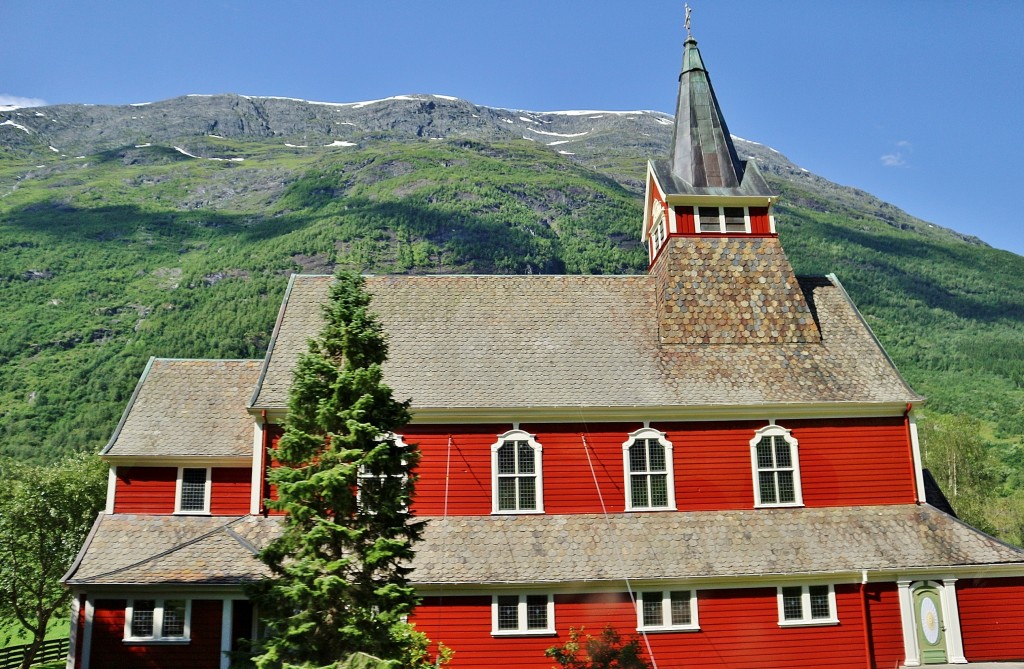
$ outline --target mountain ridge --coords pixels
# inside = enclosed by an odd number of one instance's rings
[[[314,149],[310,141],[319,141],[319,148],[345,148],[376,141],[422,139],[529,140],[548,147],[562,155],[609,174],[629,190],[643,192],[642,165],[609,165],[624,153],[654,157],[663,152],[671,135],[672,115],[653,110],[573,110],[535,111],[479,105],[453,96],[421,93],[354,102],[326,102],[274,96],[251,96],[235,94],[191,94],[160,101],[117,105],[60,105],[16,108],[0,112],[0,140],[3,146],[38,156],[48,151],[65,158],[132,146],[139,148],[180,138],[280,139],[287,148]],[[732,135],[741,157],[754,159],[763,170],[791,181],[804,182],[813,190],[827,192],[841,201],[860,198],[869,201],[881,218],[902,229],[940,232],[972,244],[990,245],[975,236],[924,221],[856,187],[840,185],[795,164],[780,151],[768,145]],[[212,156],[204,145],[172,147],[188,157],[244,162],[244,155]],[[315,115],[301,114],[302,107],[322,108]],[[27,137],[10,136],[20,129]]]

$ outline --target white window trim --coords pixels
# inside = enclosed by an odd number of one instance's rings
[[[666,209],[665,205],[659,200],[655,199],[652,206],[652,223],[650,228],[651,248],[651,256],[652,260],[658,254],[668,237]]]
[[[761,428],[755,432],[754,436],[750,441],[750,447],[755,508],[803,507],[798,441],[790,435],[792,431],[777,425],[773,421],[768,426]],[[790,446],[794,484],[794,501],[782,503],[762,502],[761,498],[759,470],[757,455],[757,444],[764,436],[782,436]]]
[[[177,474],[175,496],[175,506],[174,513],[180,515],[210,515],[211,511],[212,473],[212,468],[208,467],[178,467]],[[181,510],[182,493],[183,473],[185,469],[205,469],[206,473],[206,479],[204,489],[204,508],[201,510]]]
[[[128,599],[125,611],[124,634],[123,639],[124,643],[151,643],[174,644],[190,644],[191,599],[185,599],[185,607],[184,628],[182,636],[166,637],[162,635],[164,608],[166,598],[151,598],[155,602],[153,626],[153,636],[143,637],[134,637],[131,633],[134,611],[134,599]],[[139,597],[139,599],[151,599]]]
[[[697,591],[686,589],[671,589],[659,591],[640,591],[636,599],[637,632],[687,631],[696,631],[700,629],[698,615]],[[690,623],[681,625],[671,624],[671,592],[689,592]],[[643,595],[652,593],[661,595],[662,617],[663,625],[644,625],[643,608]]]
[[[542,445],[536,441],[535,436],[518,429],[512,429],[498,436],[497,440],[491,447],[492,514],[505,515],[517,515],[544,514],[543,475],[543,468]],[[499,510],[498,461],[498,449],[508,441],[525,441],[534,452],[536,505],[536,509],[516,510]]]
[[[839,624],[834,587],[833,584],[828,584],[829,618],[811,618],[811,609],[809,588],[813,586],[821,586],[827,584],[812,584],[777,586],[778,623],[780,627],[799,627],[835,625]],[[802,617],[798,619],[785,619],[783,588],[801,588],[801,599]]]
[[[625,510],[631,512],[676,510],[673,453],[673,444],[667,439],[666,434],[649,427],[645,427],[628,434],[628,438],[623,444],[623,458],[625,493]],[[632,486],[629,453],[630,447],[639,439],[656,439],[665,449],[667,484],[667,506],[656,506],[634,507],[632,503]]]
[[[712,231],[702,231],[701,227],[700,208],[710,208],[715,205],[697,205],[693,207],[694,219],[694,229],[697,234],[751,234],[751,220],[749,206],[717,206],[719,213],[719,229]],[[729,208],[743,209],[744,213],[744,230],[742,233],[738,231],[727,231],[726,227],[724,209]]]
[[[523,593],[517,595],[513,593],[505,593],[501,595],[492,595],[491,615],[492,613],[492,636],[549,636],[555,634],[554,609],[554,599],[552,593]],[[507,629],[498,630],[498,596],[518,596],[517,623],[517,628],[513,630]],[[530,629],[526,627],[527,623],[527,596],[543,596],[547,598],[547,624],[545,628]]]
[[[361,508],[362,501],[361,497],[362,481],[382,479],[384,475],[375,475],[367,472],[361,465],[357,471],[356,490],[357,505]],[[391,433],[381,440],[382,441],[389,439],[394,442],[399,451],[403,451],[409,447],[400,435]],[[408,474],[401,474],[399,475],[391,475],[396,478],[400,478],[404,480],[408,478]],[[403,456],[402,464],[407,465],[406,459]],[[368,509],[365,513],[374,514],[375,512]],[[404,510],[408,511],[408,507]]]

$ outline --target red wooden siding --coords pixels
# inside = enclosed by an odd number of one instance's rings
[[[252,470],[248,468],[213,468],[211,474],[211,507],[210,511],[212,515],[245,515],[249,514],[250,504],[251,482]]]
[[[221,602],[217,600],[192,600],[190,631],[191,641],[185,644],[125,644],[123,640],[126,600],[96,600],[94,607],[90,666],[97,668],[116,667],[120,669],[159,669],[163,667],[187,667],[191,669],[219,669],[220,663],[221,623]]]
[[[902,417],[875,419],[780,421],[798,441],[804,504],[809,507],[914,503],[914,483],[908,475],[911,466]],[[622,512],[626,506],[622,444],[640,423],[602,424],[525,424],[520,427],[535,436],[543,448],[544,511],[551,514],[602,513],[601,495],[609,512]],[[750,441],[765,421],[656,423],[651,426],[665,432],[674,446],[674,468],[677,509],[687,511],[753,508],[754,501]],[[421,515],[485,515],[491,513],[491,446],[511,425],[410,426],[402,432],[406,443],[418,444],[422,453],[414,512]]]
[[[177,467],[117,467],[114,513],[161,514],[173,514],[175,506]],[[214,467],[211,473],[211,514],[216,515],[248,515],[251,484],[251,468],[220,468]]]
[[[965,656],[971,662],[1002,660],[1024,660],[1024,578],[989,578],[991,579],[960,580],[956,584],[961,629]]]
[[[649,633],[646,638],[660,667],[756,667],[760,669],[809,667],[866,667],[861,598],[858,585],[836,585],[839,625],[796,627],[779,627],[776,588],[698,591],[698,617],[701,630]],[[544,649],[566,642],[569,628],[583,628],[595,636],[608,623],[627,639],[636,632],[636,613],[627,593],[554,596],[556,636],[495,638],[491,634],[491,600],[489,596],[425,598],[411,620],[434,641],[442,641],[456,651],[452,667],[516,666],[549,668],[553,662],[544,656]],[[882,640],[874,652],[879,667],[895,666],[888,639],[902,636],[897,608],[892,618],[888,597],[877,603],[878,613],[870,623]]]
[[[74,657],[73,661],[74,667],[81,667],[86,618],[86,594],[77,595],[79,604],[77,620],[72,621],[76,628],[74,638]]]
[[[175,467],[118,467],[115,495],[114,513],[169,514],[174,513],[177,470]]]
[[[875,662],[874,666],[880,669],[894,668],[901,664],[905,658],[905,652],[902,631],[902,620],[899,604],[897,587],[895,583],[871,583],[866,586],[867,606],[869,625],[872,631],[871,646]]]
[[[678,224],[678,232],[669,236],[694,236],[699,234],[703,236],[725,236],[721,233],[698,233],[695,220],[694,208],[690,206],[675,206],[674,209]],[[769,211],[767,207],[748,207],[751,231],[748,236],[777,236],[771,230]],[[748,234],[746,233],[724,233],[729,235]],[[726,204],[721,202],[721,206],[729,206]]]

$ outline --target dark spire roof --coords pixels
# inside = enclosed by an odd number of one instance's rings
[[[660,161],[655,165],[660,177],[671,177],[671,183],[664,183],[670,192],[725,195],[772,195],[771,191],[755,167],[739,159],[695,40],[691,35],[685,41],[679,87],[675,124],[668,163]]]

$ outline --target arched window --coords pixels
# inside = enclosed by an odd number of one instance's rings
[[[498,441],[492,445],[492,513],[543,513],[542,447],[533,436],[521,430],[515,429],[498,436]]]
[[[630,434],[628,439],[623,445],[626,492],[626,510],[631,511],[675,509],[672,444],[662,432],[649,428],[643,428]]]
[[[791,435],[791,431],[773,424],[758,430],[750,442],[754,481],[755,506],[762,507],[787,506],[803,506],[799,469],[798,442]]]

